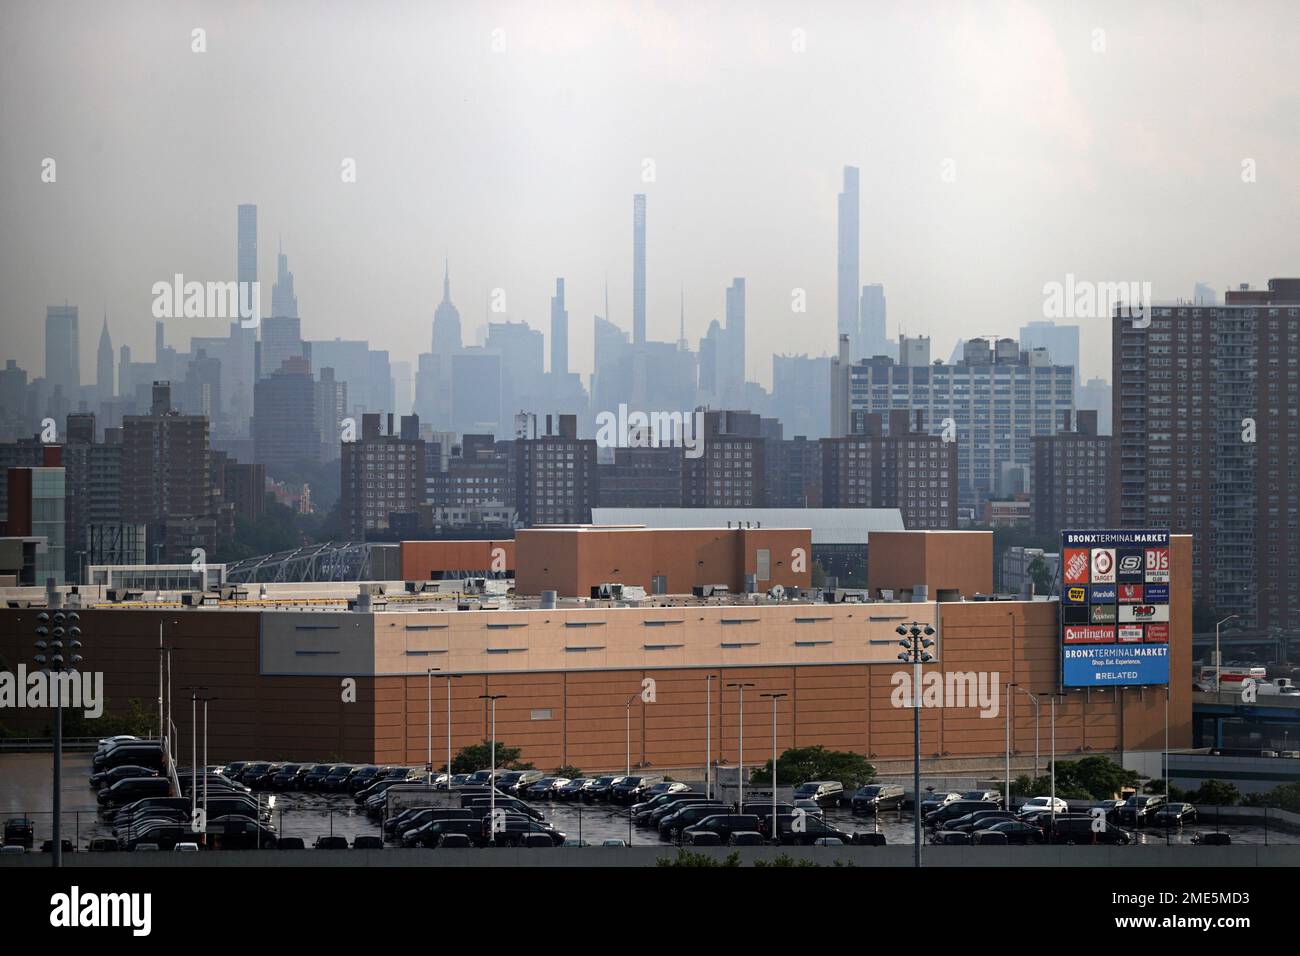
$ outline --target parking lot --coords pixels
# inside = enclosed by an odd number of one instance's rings
[[[339,837],[350,847],[357,839],[382,837],[382,818],[367,815],[348,792],[290,791],[252,793],[253,799],[269,810],[269,830],[278,839],[298,837],[309,848],[321,837]],[[526,801],[570,845],[596,846],[619,841],[632,846],[669,846],[654,828],[631,824],[626,805],[599,802],[541,800]],[[0,774],[7,782],[0,800],[0,817],[28,817],[33,822],[35,850],[51,836],[50,754],[0,754]],[[113,827],[96,803],[96,791],[89,786],[89,753],[65,754],[63,776],[63,838],[84,851],[92,839],[114,837]],[[1213,812],[1204,812],[1195,826],[1176,828],[1132,827],[1134,844],[1181,844],[1191,842],[1194,834],[1210,831],[1228,834],[1234,845],[1298,845],[1300,838],[1290,827],[1249,826],[1217,822]],[[843,806],[827,806],[820,811],[825,823],[848,834],[880,834],[887,845],[911,845],[913,833],[911,811],[886,810],[877,814],[855,813]],[[461,796],[441,794],[440,805],[459,807]]]

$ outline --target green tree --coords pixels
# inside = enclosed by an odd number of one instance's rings
[[[1152,795],[1164,795],[1167,791],[1170,802],[1176,802],[1183,801],[1190,802],[1191,793],[1172,785],[1166,786],[1166,781],[1160,778],[1155,778],[1147,782],[1143,788],[1146,793]]]
[[[1242,801],[1243,805],[1253,807],[1265,807],[1285,810],[1295,813],[1300,813],[1300,783],[1283,784],[1263,794],[1249,794]]]
[[[1026,569],[1034,584],[1034,593],[1038,595],[1047,595],[1052,593],[1052,576],[1046,564],[1041,557],[1035,557]]]
[[[740,867],[740,855],[738,851],[733,852],[721,860],[707,854],[680,849],[676,858],[657,858],[656,867]]]
[[[451,773],[456,774],[469,773],[489,769],[492,764],[492,744],[490,740],[485,740],[480,743],[467,746],[458,751],[452,761]],[[521,749],[498,741],[495,748],[495,767],[500,770],[521,770],[534,769],[533,764],[520,762]]]
[[[1213,806],[1233,806],[1241,802],[1241,795],[1235,785],[1212,779],[1205,781],[1193,795],[1191,802],[1198,804]]]
[[[577,779],[583,776],[582,771],[578,768],[571,765],[563,765],[556,768],[552,771],[552,775],[571,779]]]
[[[820,561],[814,561],[811,570],[811,586],[814,588],[824,588],[826,581],[826,572]]]
[[[771,861],[767,861],[760,859],[754,861],[755,868],[776,867],[782,868],[791,867],[797,867],[801,868],[810,867],[817,867],[819,864],[809,859],[795,860],[787,853],[782,853]]]
[[[861,755],[850,752],[830,750],[817,746],[785,750],[777,759],[777,784],[796,786],[806,782],[818,780],[832,780],[841,782],[847,790],[853,790],[875,779],[875,768]],[[770,759],[751,773],[750,782],[755,785],[772,784],[772,763]]]

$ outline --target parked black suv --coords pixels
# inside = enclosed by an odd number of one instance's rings
[[[852,811],[873,813],[885,810],[894,810],[901,809],[904,799],[904,789],[901,785],[881,784],[869,784],[858,789],[851,798]]]
[[[958,800],[947,804],[925,815],[924,824],[927,828],[940,829],[948,822],[977,811],[1000,809],[999,804],[991,801],[973,800]]]
[[[1164,795],[1145,795],[1133,794],[1112,811],[1114,822],[1136,827],[1149,825],[1153,816],[1166,803]]]
[[[780,845],[813,845],[820,839],[839,839],[846,845],[855,842],[852,835],[829,824],[820,818],[810,814],[797,815],[793,814],[779,814],[777,830]],[[767,839],[771,839],[771,816],[760,818],[758,832],[762,833]],[[797,818],[800,822],[796,828],[795,822]]]
[[[712,815],[685,829],[682,835],[684,841],[689,842],[694,834],[704,832],[716,834],[721,844],[728,843],[732,834],[738,832],[753,832],[758,830],[759,818],[752,814],[729,814],[725,813]]]

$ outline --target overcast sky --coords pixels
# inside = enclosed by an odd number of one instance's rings
[[[0,355],[42,375],[44,306],[66,302],[81,306],[83,383],[93,381],[101,312],[107,307],[114,342],[152,360],[151,284],[178,272],[198,281],[234,279],[237,203],[259,205],[259,271],[268,308],[279,236],[294,270],[305,338],[366,338],[400,362],[427,350],[445,254],[467,338],[486,319],[490,290],[504,288],[509,317],[547,331],[554,277],[567,278],[573,368],[591,370],[591,326],[608,276],[612,320],[631,330],[631,196],[647,193],[649,337],[675,340],[681,287],[692,345],[724,308],[724,289],[734,275],[748,278],[748,375],[770,386],[772,352],[831,353],[835,349],[836,195],[845,163],[861,167],[861,281],[885,284],[891,332],[931,333],[936,357],[946,358],[956,336],[1008,333],[1043,315],[1043,284],[1054,280],[1151,281],[1157,298],[1190,297],[1196,279],[1217,287],[1300,273],[1300,8],[1296,2],[938,3],[654,3],[34,2],[7,0],[0,9]],[[1083,322],[1083,375],[1110,375],[1108,323]],[[222,321],[170,319],[168,341],[185,350],[191,335],[218,334]],[[808,313],[791,313],[794,288],[807,290]],[[356,159],[357,182],[341,182],[343,158]],[[193,28],[206,29],[206,53],[191,52]],[[44,158],[56,159],[57,182],[40,181]],[[1254,160],[1255,182],[1242,182],[1242,162]]]

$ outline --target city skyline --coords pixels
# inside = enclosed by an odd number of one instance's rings
[[[439,264],[452,258],[468,340],[485,320],[525,321],[546,335],[555,277],[565,276],[572,370],[592,372],[591,315],[602,314],[607,277],[614,324],[632,334],[633,262],[625,218],[629,193],[647,195],[646,338],[674,342],[684,296],[686,337],[694,344],[724,315],[727,283],[747,279],[747,378],[771,387],[771,355],[835,353],[835,202],[844,165],[861,170],[860,283],[885,286],[890,333],[930,334],[938,355],[974,331],[1008,335],[1043,316],[1043,285],[1073,275],[1093,281],[1150,279],[1158,299],[1189,298],[1198,280],[1221,290],[1293,271],[1297,141],[1283,121],[1288,87],[1276,81],[1298,16],[1284,5],[1262,5],[1248,21],[1217,9],[1048,14],[1012,3],[981,19],[962,12],[924,22],[929,40],[954,46],[954,58],[918,89],[907,55],[918,52],[920,15],[879,6],[831,25],[819,11],[687,16],[686,8],[630,8],[542,18],[521,7],[439,14],[439,32],[417,11],[397,34],[389,6],[375,7],[361,46],[353,34],[363,14],[347,10],[298,21],[299,5],[282,4],[234,43],[222,10],[206,10],[207,52],[190,51],[190,15],[162,11],[145,34],[159,70],[177,84],[149,83],[147,72],[77,65],[43,80],[47,95],[35,115],[7,82],[1,95],[14,134],[2,145],[6,222],[0,302],[10,334],[6,354],[35,375],[45,370],[39,319],[51,303],[78,304],[86,322],[106,311],[114,343],[148,355],[150,286],[177,271],[206,281],[234,278],[232,205],[260,206],[257,275],[277,276],[277,237],[291,261],[303,325],[313,339],[363,338],[413,364],[438,300]],[[250,95],[240,69],[293,29],[301,50],[272,97]],[[1082,321],[1080,380],[1108,374],[1109,321]],[[123,50],[106,12],[93,10],[64,27],[112,57]],[[1251,46],[1254,72],[1232,76],[1201,55],[1209,46]],[[319,95],[345,97],[330,134],[321,136],[307,120]],[[703,49],[730,73],[700,93],[688,54]],[[223,139],[213,158],[190,154],[193,127],[248,131]],[[224,324],[172,319],[167,341],[225,334]],[[407,138],[407,125],[370,117],[376,106],[419,118],[439,132]],[[38,29],[51,13],[22,5],[5,14],[20,28]],[[1235,226],[1259,238],[1258,249],[1225,248],[1217,237]],[[843,61],[854,40],[882,48],[871,67]],[[18,75],[47,52],[37,42],[0,69]],[[618,63],[616,95],[587,81]],[[845,78],[829,89],[815,71],[832,60]],[[87,331],[82,337],[81,381],[95,374]],[[864,106],[850,90],[868,79],[879,96]],[[506,312],[486,311],[496,288],[506,290]],[[1105,150],[1108,131],[1140,148]],[[1162,164],[1179,172],[1176,188],[1153,174]],[[55,182],[41,182],[43,158],[58,162]],[[342,182],[339,164],[354,158],[357,182]],[[793,290],[806,291],[807,313],[790,310]],[[1223,133],[1185,148],[1213,122]],[[233,93],[212,81],[212,69],[229,75]],[[1243,182],[1243,159],[1255,162],[1256,180]],[[1105,29],[1105,51],[1094,51],[1094,29]],[[1127,96],[1136,81],[1147,95],[1135,104]],[[345,65],[334,78],[323,72],[341,57]],[[762,101],[753,115],[736,98]],[[439,67],[421,67],[433,46]]]

